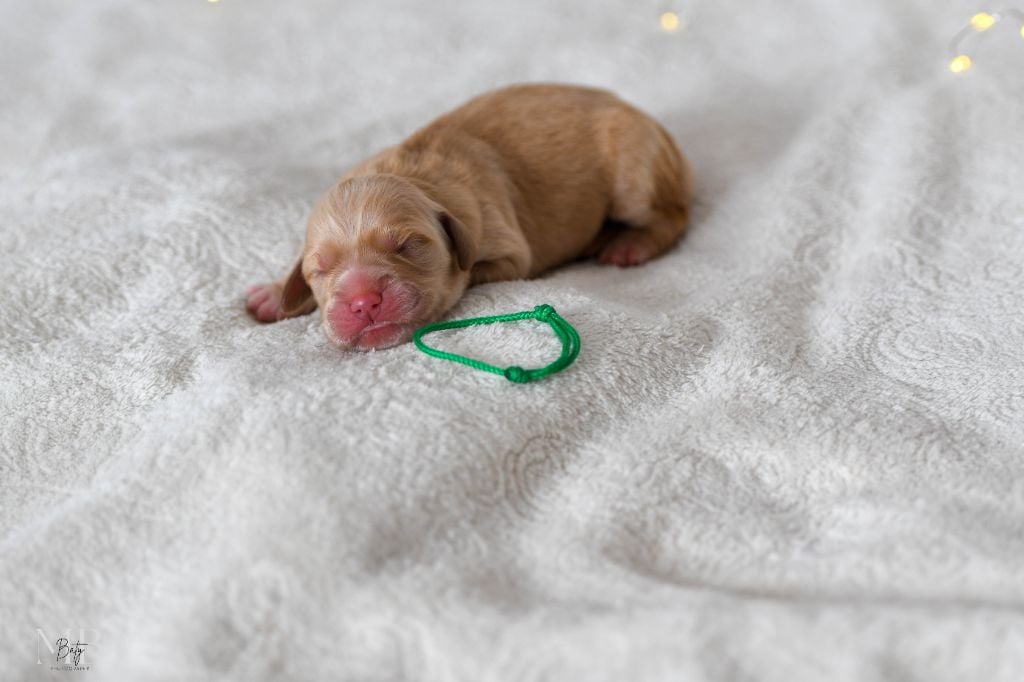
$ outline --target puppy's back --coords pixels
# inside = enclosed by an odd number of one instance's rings
[[[531,275],[577,257],[582,249],[596,237],[607,214],[614,180],[614,148],[604,123],[610,114],[628,111],[632,115],[640,113],[607,91],[582,87],[540,84],[511,86],[476,97],[417,132],[401,146],[410,152],[432,149],[447,155],[458,154],[463,146],[456,141],[468,137],[480,141],[501,158],[495,160],[505,176],[519,226],[530,245],[534,258]]]
[[[458,215],[470,218],[487,236],[481,260],[497,259],[524,248],[530,253],[512,259],[527,265],[516,269],[517,277],[535,276],[551,268],[575,260],[594,246],[607,217],[638,225],[652,221],[654,214],[647,210],[653,203],[686,205],[689,169],[670,136],[654,119],[606,91],[584,87],[547,84],[515,85],[480,95],[424,127],[397,146],[386,150],[353,169],[349,176],[377,173],[390,173],[423,180],[444,195],[441,203]]]

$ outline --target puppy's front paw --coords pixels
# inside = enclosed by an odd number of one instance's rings
[[[282,300],[282,287],[277,282],[250,287],[246,292],[247,298],[246,307],[248,312],[260,322],[274,322],[283,318]]]

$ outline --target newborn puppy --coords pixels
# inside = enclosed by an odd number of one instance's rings
[[[387,149],[356,166],[319,200],[308,222],[304,247],[290,274],[280,281],[250,288],[246,307],[257,320],[269,322],[321,310],[323,331],[332,342],[347,349],[387,348],[410,340],[414,329],[440,318],[472,284],[533,277],[576,258],[596,256],[601,263],[635,266],[666,252],[684,232],[691,189],[691,170],[669,134],[654,119],[603,90],[557,85],[518,85],[483,94],[428,125],[397,146]]]

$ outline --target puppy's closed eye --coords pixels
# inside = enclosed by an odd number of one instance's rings
[[[397,254],[405,256],[413,256],[419,253],[428,246],[427,240],[420,236],[413,235],[402,238],[398,243],[394,250]]]

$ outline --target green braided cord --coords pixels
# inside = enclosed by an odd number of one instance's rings
[[[578,356],[581,345],[578,332],[547,303],[536,307],[531,311],[429,324],[414,331],[413,340],[418,349],[431,356],[464,364],[476,369],[500,375],[515,383],[526,383],[538,380],[567,368]],[[548,323],[562,342],[563,346],[560,357],[552,363],[540,369],[526,369],[516,366],[511,366],[503,369],[474,359],[439,350],[425,344],[421,338],[427,334],[437,331],[503,322],[512,322],[533,319]]]

